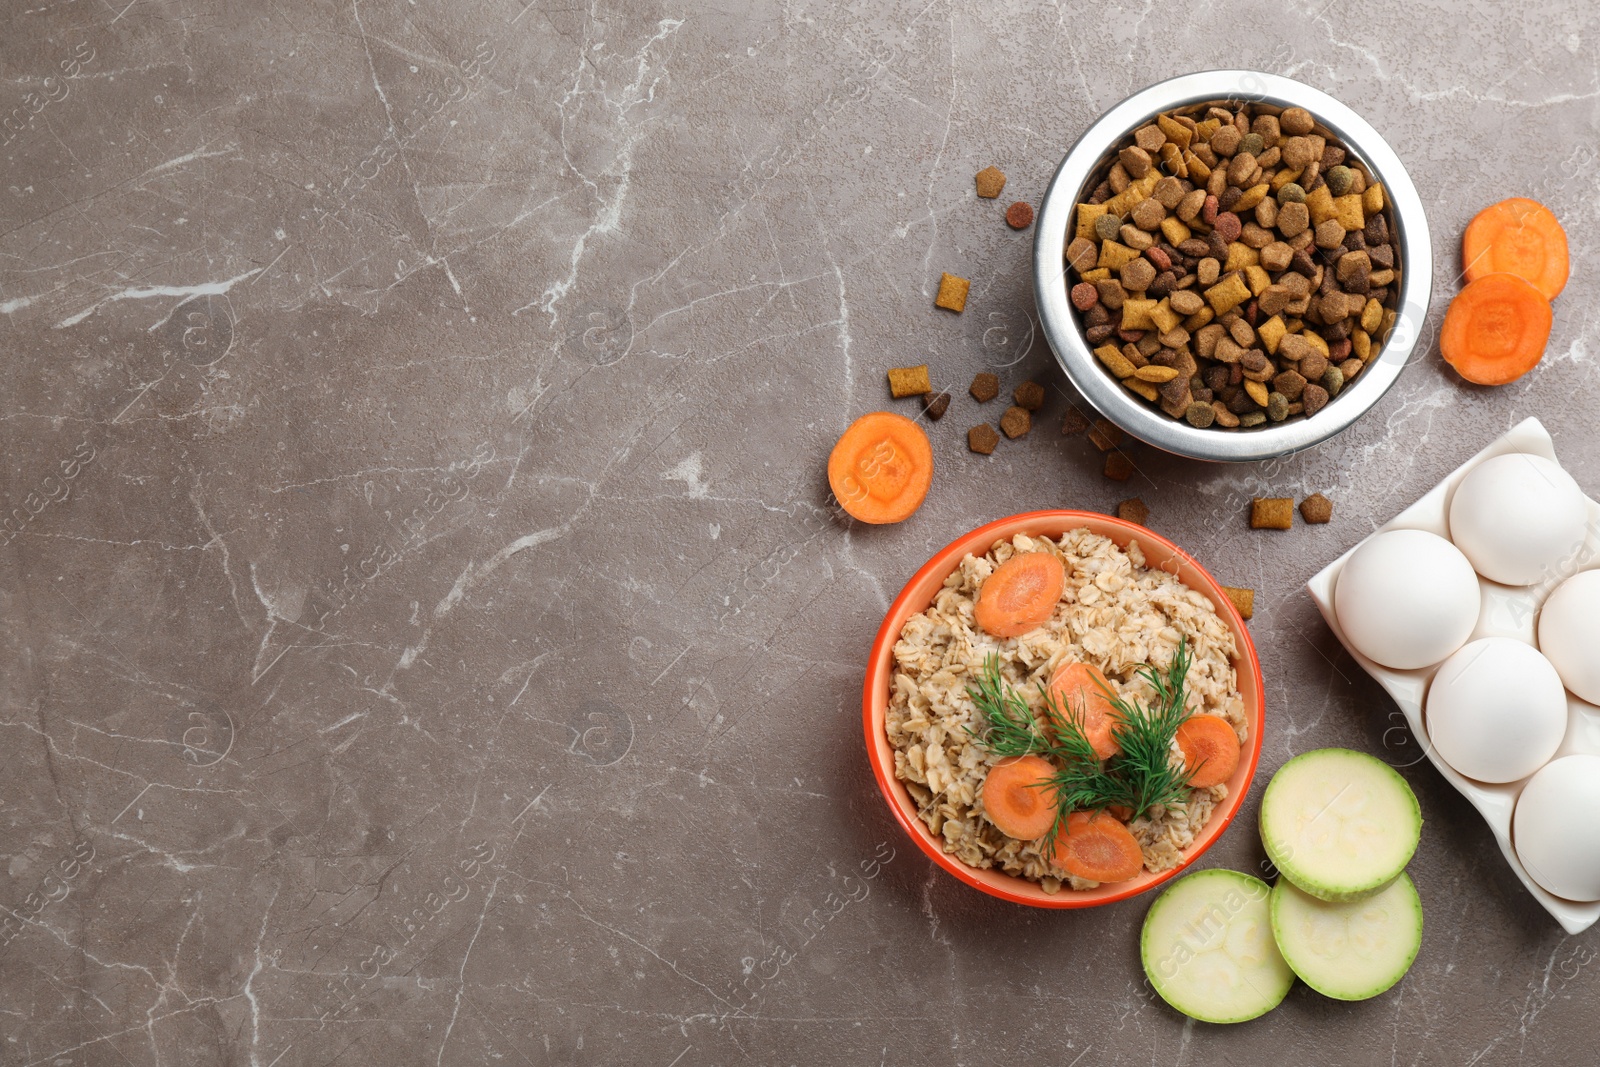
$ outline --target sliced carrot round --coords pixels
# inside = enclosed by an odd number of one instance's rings
[[[1032,841],[1049,832],[1057,816],[1056,792],[1050,784],[1056,770],[1047,760],[1034,754],[1004,759],[988,771],[982,789],[983,806],[988,818],[1005,834],[1019,840]]]
[[[1483,385],[1502,385],[1518,379],[1539,362],[1547,344],[1553,320],[1552,307],[1542,292],[1526,279],[1511,273],[1485,274],[1470,282],[1453,298],[1446,313],[1439,340],[1441,355],[1468,381]]]
[[[1537,201],[1526,198],[1511,198],[1487,207],[1472,219],[1463,233],[1462,250],[1465,275],[1469,282],[1494,273],[1512,273],[1532,283],[1547,299],[1552,300],[1562,291],[1569,275],[1569,256],[1566,234],[1553,212]]]
[[[996,637],[1015,637],[1034,629],[1050,618],[1061,595],[1065,580],[1064,568],[1056,556],[1043,552],[1015,554],[999,566],[982,584],[974,610],[974,619],[982,630]]]
[[[1073,812],[1068,818],[1065,831],[1057,835],[1051,862],[1073,876],[1102,883],[1123,881],[1136,877],[1143,868],[1143,856],[1139,843],[1122,823],[1106,812]]]
[[[832,450],[828,463],[828,479],[835,497],[849,514],[865,523],[880,524],[899,522],[914,513],[925,497],[931,483],[933,468],[932,448],[925,433],[913,420],[891,412],[872,412],[857,419],[846,430]]]
[[[1113,734],[1113,728],[1118,722],[1117,713],[1109,695],[1110,691],[1107,679],[1097,667],[1087,663],[1073,662],[1064,665],[1057,670],[1048,683],[1048,691],[1058,709],[1078,723],[1085,736],[1101,759],[1107,759],[1121,750]]]
[[[1231,778],[1240,758],[1241,746],[1234,728],[1227,720],[1215,715],[1193,715],[1180,724],[1176,732],[1176,739],[1183,756],[1186,768],[1191,772],[1190,784],[1195,787],[1204,788],[1220,784]]]

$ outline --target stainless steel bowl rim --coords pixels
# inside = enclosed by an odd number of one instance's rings
[[[1285,77],[1247,70],[1215,70],[1184,75],[1150,86],[1111,108],[1080,137],[1063,159],[1041,202],[1034,243],[1034,286],[1042,331],[1069,380],[1099,412],[1141,440],[1178,455],[1213,461],[1252,461],[1288,455],[1332,438],[1373,407],[1399,377],[1424,329],[1432,284],[1431,244],[1423,205],[1402,162],[1382,136],[1353,110],[1320,90]],[[1078,195],[1089,175],[1114,145],[1157,113],[1205,101],[1223,99],[1304,108],[1341,140],[1348,151],[1368,166],[1383,186],[1392,206],[1401,256],[1401,281],[1395,324],[1379,353],[1344,391],[1315,416],[1234,432],[1200,429],[1169,417],[1122,387],[1091,352],[1071,306],[1066,283],[1065,250]]]

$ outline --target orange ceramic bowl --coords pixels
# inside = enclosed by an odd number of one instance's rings
[[[1101,514],[1066,509],[1023,513],[993,522],[962,536],[934,555],[909,581],[889,609],[873,645],[865,679],[863,705],[866,748],[877,782],[899,824],[934,863],[965,883],[991,895],[1017,903],[1046,908],[1077,908],[1103,905],[1138,895],[1176,876],[1203,853],[1231,823],[1246,795],[1259,762],[1264,714],[1264,685],[1256,652],[1243,621],[1217,581],[1183,550],[1148,529]],[[927,608],[945,581],[968,553],[983,554],[997,541],[1021,534],[1059,538],[1065,531],[1085,527],[1124,547],[1137,538],[1150,566],[1168,571],[1209,598],[1234,637],[1238,651],[1233,664],[1251,730],[1237,769],[1227,784],[1229,791],[1185,853],[1179,866],[1156,875],[1145,870],[1137,878],[1082,891],[1066,889],[1048,894],[1036,883],[995,870],[972,868],[948,853],[917,814],[915,802],[894,772],[894,751],[886,735],[885,722],[890,689],[893,648],[908,617]]]

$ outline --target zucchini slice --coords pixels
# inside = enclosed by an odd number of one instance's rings
[[[1270,904],[1271,923],[1276,942],[1286,962],[1307,985],[1326,996],[1345,1001],[1364,1000],[1386,991],[1405,975],[1420,949],[1423,923],[1421,900],[1410,877],[1404,872],[1376,894],[1354,902],[1327,902],[1305,893],[1283,878],[1273,888]]]
[[[1256,1018],[1280,1004],[1292,986],[1295,975],[1280,953],[1272,933],[1269,909],[1270,890],[1264,882],[1235,870],[1211,869],[1180,877],[1152,904],[1145,918],[1141,938],[1141,957],[1150,985],[1172,1007],[1197,1020],[1214,1023],[1234,1023]]]
[[[1260,811],[1260,833],[1267,856],[1282,875],[1306,893],[1326,901],[1358,900],[1385,887],[1403,871],[1419,844],[1422,821],[1416,797],[1401,775],[1375,757],[1348,749],[1330,748],[1307,752],[1288,761],[1275,773],[1264,794]]]

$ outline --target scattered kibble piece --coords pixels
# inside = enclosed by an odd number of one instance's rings
[[[1031,415],[1026,408],[1019,406],[1012,406],[1007,409],[1000,421],[1000,427],[1009,439],[1015,439],[1029,432],[1031,428]]]
[[[1034,210],[1028,202],[1018,201],[1009,206],[1005,214],[1005,219],[1008,225],[1015,230],[1022,230],[1031,225],[1034,219]]]
[[[1315,493],[1301,502],[1299,509],[1304,521],[1310,524],[1324,524],[1331,521],[1332,513],[1332,505],[1330,500],[1320,493]]]
[[[931,391],[928,366],[925,364],[913,367],[889,369],[887,373],[892,396],[896,399],[926,394]]]
[[[982,198],[997,198],[1002,190],[1006,182],[1006,175],[996,167],[991,165],[978,172],[975,176],[975,182],[977,195]]]
[[[1094,422],[1088,436],[1092,443],[1102,451],[1109,451],[1119,446],[1124,437],[1122,430],[1114,424],[1101,417]]]
[[[935,302],[936,306],[957,312],[963,311],[971,284],[969,280],[946,273],[942,273],[938,291]]]
[[[1094,350],[1097,357],[1118,379],[1126,379],[1131,377],[1137,369],[1135,365],[1124,356],[1115,344],[1106,343],[1101,345]]]
[[[1241,384],[1251,399],[1262,408],[1266,408],[1270,402],[1270,393],[1265,384],[1258,380],[1246,378]],[[1256,411],[1252,414],[1262,414],[1265,420],[1266,412],[1262,411]],[[1250,373],[1247,368],[1245,373]]]
[[[1100,249],[1092,239],[1080,237],[1074,239],[1068,247],[1066,258],[1069,264],[1081,272],[1087,271],[1095,267],[1100,254]]]
[[[1131,391],[1149,401],[1154,402],[1160,398],[1159,388],[1153,384],[1132,377],[1121,380],[1122,385]]]
[[[924,404],[924,414],[932,421],[938,421],[946,412],[952,399],[948,392],[927,393],[923,398]]]
[[[1253,529],[1272,529],[1287,530],[1291,528],[1294,508],[1293,498],[1257,498],[1252,500],[1252,504],[1250,524]]]
[[[1139,525],[1145,526],[1150,513],[1149,507],[1139,498],[1132,498],[1121,502],[1117,505],[1116,514],[1119,519]]]
[[[1061,430],[1063,435],[1073,435],[1082,433],[1089,428],[1089,420],[1076,408],[1069,405],[1064,418]]]
[[[985,403],[999,395],[999,381],[998,376],[990,372],[980,372],[975,376],[969,389],[970,394],[980,403]]]
[[[1027,381],[1018,386],[1014,391],[1013,395],[1015,404],[1031,412],[1039,410],[1044,404],[1046,397],[1044,387],[1039,383],[1032,381]]]
[[[1279,117],[1280,126],[1282,133],[1291,136],[1297,136],[1310,133],[1314,126],[1314,118],[1307,109],[1299,107],[1292,107],[1283,111]]]
[[[1210,427],[1216,420],[1216,411],[1210,404],[1202,401],[1195,401],[1190,404],[1185,413],[1186,422],[1197,428],[1202,429]]]
[[[1181,315],[1186,316],[1198,313],[1205,305],[1204,299],[1192,290],[1185,289],[1172,292],[1169,297],[1169,305],[1173,311]]]
[[[1135,469],[1132,460],[1124,453],[1120,451],[1112,451],[1107,453],[1106,459],[1103,471],[1105,477],[1118,481],[1125,481],[1131,476]]]
[[[968,446],[971,451],[985,455],[992,454],[999,441],[999,435],[994,428],[986,424],[980,424],[968,430]]]
[[[1230,587],[1222,586],[1223,591],[1244,620],[1250,620],[1253,615],[1254,590],[1247,588]]]

